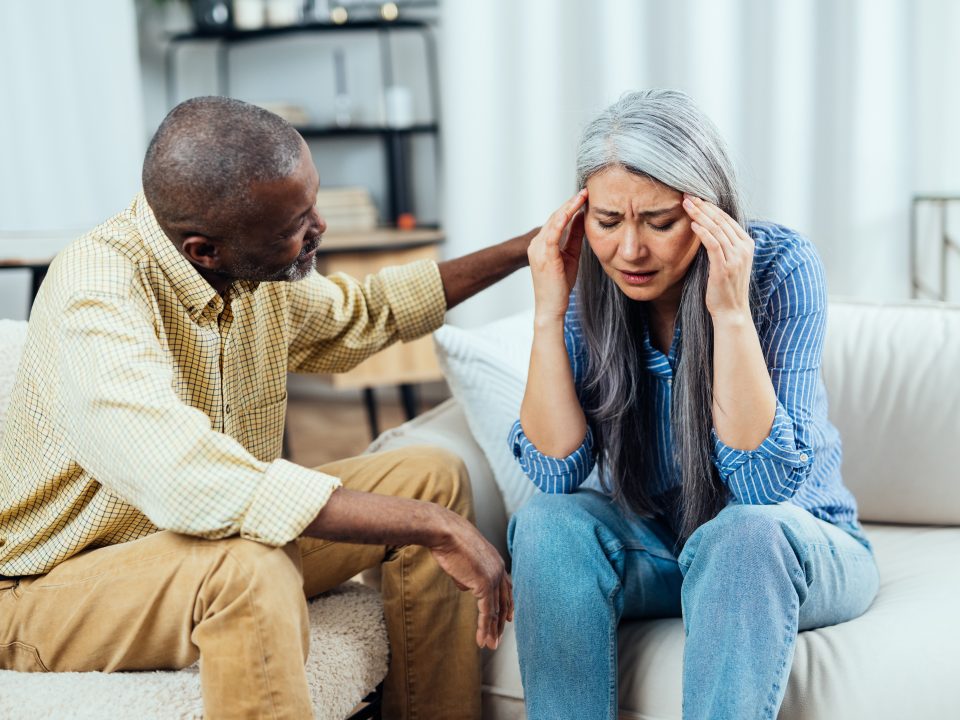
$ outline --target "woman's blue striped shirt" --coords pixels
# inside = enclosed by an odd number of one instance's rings
[[[721,478],[729,489],[734,503],[759,504],[790,502],[804,508],[820,519],[840,525],[856,525],[856,503],[851,493],[843,485],[840,472],[842,450],[838,430],[828,421],[826,389],[819,374],[827,311],[827,298],[822,263],[813,244],[792,230],[770,223],[753,223],[748,229],[755,242],[753,273],[761,304],[756,319],[760,341],[778,400],[775,417],[769,436],[754,450],[746,451],[728,447],[712,432],[712,457]],[[596,464],[592,433],[589,427],[581,446],[565,458],[542,455],[526,437],[518,420],[510,431],[509,445],[525,473],[543,492],[568,493],[578,489]],[[657,424],[656,477],[651,478],[656,495],[679,487],[679,472],[673,459],[670,426],[671,388],[677,343],[681,330],[679,323],[668,355],[654,349],[647,333],[643,340],[645,367],[654,379]],[[577,292],[573,292],[564,325],[564,336],[578,394],[583,386],[587,352],[577,312]]]

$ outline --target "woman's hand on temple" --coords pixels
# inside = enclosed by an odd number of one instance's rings
[[[685,193],[683,207],[692,220],[691,228],[707,250],[709,261],[709,276],[705,300],[707,308],[714,320],[723,319],[750,320],[749,292],[755,241],[735,220],[714,204]]]
[[[582,209],[587,199],[587,192],[584,188],[553,213],[530,244],[528,250],[528,257],[533,280],[536,307],[535,312],[538,319],[562,320],[569,304],[569,297],[575,282],[584,232]]]

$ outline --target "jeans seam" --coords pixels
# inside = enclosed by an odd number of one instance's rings
[[[608,608],[610,608],[611,620],[608,624],[608,666],[611,672],[611,684],[609,691],[611,696],[609,709],[611,719],[616,720],[619,709],[618,686],[618,673],[617,632],[620,621],[615,617],[614,604],[614,598],[621,589],[621,585],[618,581],[614,586],[608,596]]]
[[[414,682],[411,676],[410,657],[410,617],[412,609],[407,607],[408,595],[406,591],[407,581],[407,555],[412,549],[408,546],[401,551],[400,564],[400,604],[403,616],[401,625],[403,629],[404,671],[406,683],[406,702],[405,715],[412,720],[417,720],[413,710],[418,706],[413,700],[414,692]]]
[[[275,694],[270,682],[270,676],[266,667],[266,654],[263,642],[263,635],[258,616],[255,610],[252,597],[248,596],[247,601],[253,619],[256,632],[256,638],[260,649],[261,667],[268,692],[269,701],[272,708],[274,717],[278,717],[278,711],[276,705]],[[228,547],[225,551],[225,555],[231,559],[249,578],[251,574],[239,559],[235,557]]]
[[[780,691],[780,682],[787,665],[789,651],[796,640],[797,630],[788,622],[784,627],[785,632],[783,648],[777,671],[777,677],[771,689],[764,715],[767,720],[773,720],[779,709],[777,697]],[[790,602],[791,616],[799,614],[799,606],[795,599]],[[794,580],[799,583],[805,582],[802,571],[794,574]]]

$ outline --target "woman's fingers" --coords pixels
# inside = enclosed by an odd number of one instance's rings
[[[581,247],[584,236],[584,212],[579,209],[570,222],[566,233],[566,237],[560,248],[561,252],[575,258],[579,257]]]
[[[545,226],[548,231],[543,238],[548,245],[555,245],[559,247],[561,238],[565,230],[580,209],[585,204],[587,196],[587,190],[584,188],[553,213]]]
[[[686,195],[683,204],[685,210],[693,222],[692,228],[698,237],[706,234],[719,244],[724,259],[730,259],[736,250],[724,229],[722,218],[710,210],[709,203],[690,195]]]

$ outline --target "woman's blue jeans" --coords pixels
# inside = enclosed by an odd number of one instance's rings
[[[673,550],[675,536],[660,522],[637,518],[597,491],[585,490],[566,495],[536,494],[512,519],[509,530],[515,599],[515,622],[527,715],[532,720],[617,718],[617,628],[621,619],[682,616],[686,635],[683,668],[683,719],[740,720],[775,717],[784,696],[798,631],[837,624],[857,617],[867,609],[878,591],[879,577],[871,550],[853,534],[830,524],[793,505],[730,505],[691,535],[677,558]]]

